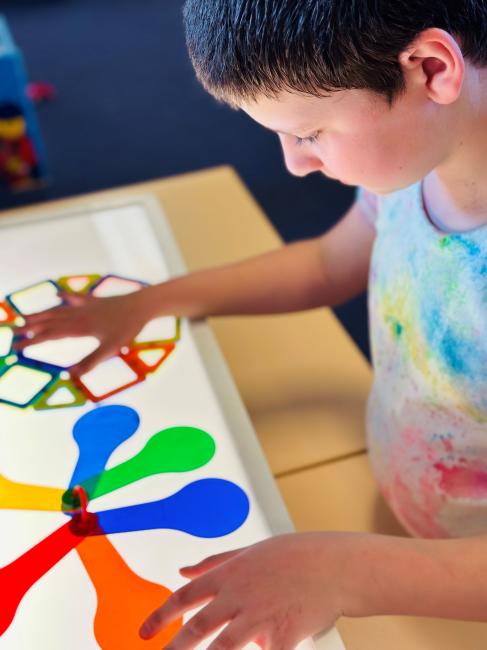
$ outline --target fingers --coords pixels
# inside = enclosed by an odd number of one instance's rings
[[[64,305],[59,306],[33,314],[27,315],[21,315],[26,324],[15,329],[20,334],[24,334],[35,325],[46,323],[53,321],[59,321],[60,318],[69,318],[73,320],[74,315],[71,308],[75,308],[83,306],[93,298],[88,295],[75,294],[61,291],[57,293],[63,301]]]
[[[67,329],[70,335],[73,329],[78,327],[78,323],[76,319],[76,314],[74,314],[72,308],[66,307],[49,310],[44,312],[23,317],[25,324],[15,327],[15,334],[19,336],[25,336],[31,334],[35,334],[42,331],[42,329],[53,326],[65,330]]]
[[[74,293],[63,291],[59,291],[58,296],[62,299],[65,304],[75,307],[80,307],[84,305],[88,302],[94,298],[88,294],[82,294]]]
[[[214,601],[191,618],[166,648],[166,650],[189,650],[194,648],[201,643],[201,641],[220,628],[226,623],[233,618],[236,612],[232,612],[228,606],[219,602]]]
[[[244,548],[230,551],[205,558],[204,560],[194,565],[183,567],[180,570],[181,575],[192,579],[199,576],[216,567],[238,554],[242,552]]]
[[[60,339],[66,336],[64,332],[55,329],[47,328],[42,330],[36,329],[32,329],[27,332],[28,336],[21,340],[15,341],[14,346],[13,345],[15,351],[21,351],[27,347],[50,340]]]
[[[45,312],[23,317],[25,324],[14,328],[17,335],[24,335],[31,331],[53,323],[58,323],[64,315],[62,310],[52,311],[50,310]]]
[[[144,639],[150,639],[164,627],[180,617],[187,611],[195,608],[213,597],[216,593],[213,581],[206,578],[202,578],[186,585],[172,594],[166,602],[149,616],[140,628],[140,636]]]
[[[26,324],[24,327],[35,325],[43,322],[53,320],[58,317],[63,308],[57,307],[51,309],[36,313],[28,315],[21,315]]]
[[[243,616],[242,616],[229,624],[213,642],[208,646],[207,650],[240,650],[255,639],[255,630],[249,627],[248,623]]]
[[[117,349],[110,345],[101,344],[97,349],[77,364],[70,368],[70,373],[76,377],[80,377],[88,372],[103,361],[113,356],[117,353]]]

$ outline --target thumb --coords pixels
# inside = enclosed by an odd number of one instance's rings
[[[185,577],[193,579],[215,568],[242,552],[244,548],[239,549],[211,556],[194,565],[180,568],[180,573]]]

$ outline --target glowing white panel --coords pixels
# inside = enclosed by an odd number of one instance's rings
[[[289,519],[222,357],[205,325],[183,322],[180,342],[166,363],[146,381],[103,402],[134,408],[140,416],[138,431],[111,454],[107,467],[113,467],[136,456],[152,436],[162,429],[177,426],[198,427],[214,439],[216,452],[208,464],[193,471],[152,475],[89,502],[93,512],[145,503],[173,495],[193,481],[209,477],[227,479],[242,487],[249,499],[251,512],[241,527],[226,536],[202,539],[170,528],[109,535],[109,539],[125,563],[136,575],[174,590],[186,583],[178,568],[198,561],[207,556],[252,544],[271,535],[291,531]],[[47,277],[93,274],[126,276],[154,283],[184,272],[161,210],[148,199],[135,199],[130,203],[92,208],[56,218],[46,213],[46,219],[1,221],[2,269],[0,276],[0,296],[10,294],[19,287],[32,285]],[[1,649],[100,650],[94,631],[94,618],[97,607],[97,593],[75,550],[70,552],[30,588],[0,642]],[[78,460],[78,448],[71,432],[79,417],[99,407],[88,403],[79,408],[38,411],[0,407],[0,471],[15,482],[66,489]],[[0,530],[9,532],[0,541],[0,567],[11,563],[67,522],[64,513],[0,509]],[[104,363],[81,379],[98,395],[135,380],[136,374],[119,358]],[[344,650],[336,635],[327,637],[323,650]],[[19,262],[19,247],[30,252]],[[312,648],[309,641],[301,647]]]
[[[148,322],[135,338],[136,343],[144,343],[152,341],[157,341],[170,340],[175,338],[177,334],[177,318],[170,316],[165,316],[154,319]]]
[[[58,306],[62,303],[62,299],[58,296],[57,289],[51,282],[43,282],[14,293],[9,297],[17,310],[24,315],[30,315],[36,313]]]
[[[94,337],[89,336],[85,337],[72,337],[35,344],[24,348],[23,355],[26,359],[33,360],[63,368],[68,368],[76,364],[87,356],[99,346],[99,340]]]

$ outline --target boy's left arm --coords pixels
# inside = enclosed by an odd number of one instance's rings
[[[205,605],[182,629],[165,650],[190,650],[224,625],[229,624],[209,646],[208,650],[236,650],[255,640],[265,649],[291,650],[303,639],[331,627],[339,616],[405,615],[450,618],[487,622],[487,536],[446,540],[425,540],[356,533],[318,532],[279,536],[240,550],[208,558],[199,564],[180,571],[192,581],[177,591],[147,619],[141,629],[142,638],[153,637],[159,629],[190,610]]]

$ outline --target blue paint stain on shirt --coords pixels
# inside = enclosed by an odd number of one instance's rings
[[[422,314],[423,330],[431,349],[445,369],[450,375],[461,376],[469,379],[475,374],[475,370],[478,366],[478,353],[475,343],[461,335],[452,325],[446,323],[442,310],[438,305],[429,305]]]
[[[471,239],[463,235],[457,234],[452,235],[450,239],[451,243],[456,243],[462,246],[467,253],[472,257],[478,257],[481,253],[481,247],[475,242]]]
[[[470,342],[463,340],[456,336],[452,330],[448,327],[444,332],[439,342],[439,351],[449,371],[454,374],[463,375],[467,376],[471,374],[470,361],[474,359],[474,352],[473,347]]]

